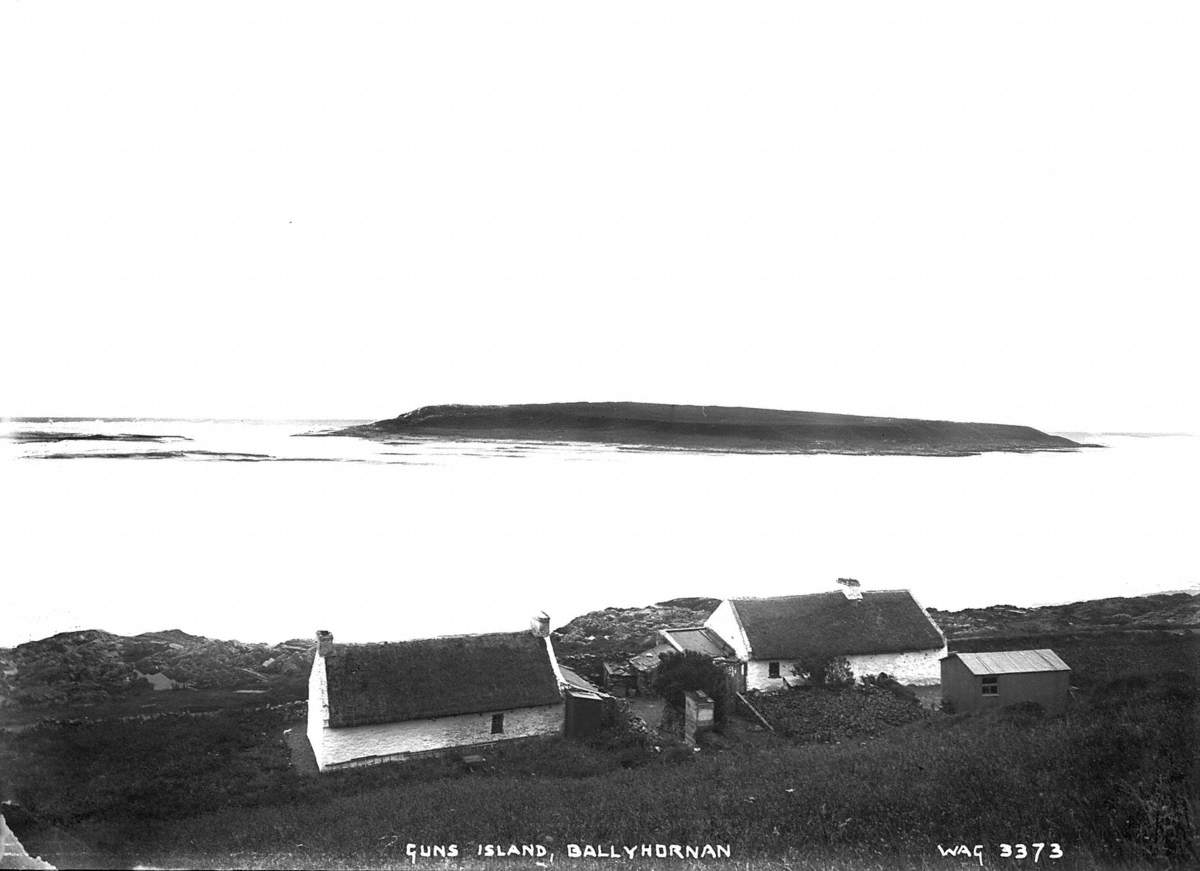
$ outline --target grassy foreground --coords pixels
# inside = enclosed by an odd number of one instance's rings
[[[471,775],[445,760],[304,778],[289,767],[279,711],[43,727],[0,736],[0,771],[27,810],[93,849],[96,864],[189,867],[413,867],[405,846],[458,844],[463,867],[497,867],[497,861],[476,859],[478,844],[538,844],[570,867],[613,867],[614,859],[568,862],[568,845],[728,844],[732,856],[723,862],[672,859],[618,863],[628,867],[947,868],[980,867],[976,859],[942,858],[937,845],[982,845],[988,866],[1034,866],[999,858],[1000,843],[1058,842],[1066,855],[1037,863],[1058,868],[1195,867],[1197,792],[1196,638],[1176,637],[1162,666],[1132,658],[1138,669],[1095,681],[1067,714],[1056,718],[1013,712],[983,717],[932,715],[877,735],[815,746],[764,734],[759,741],[727,740],[701,753],[616,740],[591,746],[557,740],[491,754],[491,768]],[[34,840],[21,836],[31,853],[39,852]]]

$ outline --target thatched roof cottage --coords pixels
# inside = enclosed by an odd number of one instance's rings
[[[317,633],[318,646],[310,676],[308,733],[320,770],[359,766],[514,739],[562,733],[564,722],[564,681],[549,640],[549,618],[542,614],[534,618],[529,631],[443,637],[391,643],[335,644],[331,632]]]
[[[846,658],[855,677],[885,672],[906,685],[934,685],[940,681],[940,659],[947,654],[945,637],[908,590],[862,591],[857,582],[845,579],[839,591],[782,597],[727,599],[711,614],[705,626],[730,648],[740,663],[742,682],[746,689],[772,690],[784,688],[793,678],[792,665],[816,652]]]

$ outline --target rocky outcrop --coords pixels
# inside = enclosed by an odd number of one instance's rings
[[[60,634],[0,651],[0,705],[36,708],[57,705],[87,705],[164,689],[265,689],[280,681],[301,679],[311,663],[312,642],[298,639],[273,645],[211,639],[174,630],[127,637],[99,630],[84,630]]]
[[[1056,605],[1033,607],[1020,607],[1004,604],[950,612],[928,607],[929,614],[949,640],[993,636],[1040,635],[1120,629],[1200,629],[1200,595],[1184,592],[1134,597],[1118,597]]]
[[[594,681],[601,680],[601,666],[604,661],[623,661],[654,645],[658,629],[702,624],[721,602],[718,598],[688,597],[669,600],[642,607],[611,607],[581,615],[555,631],[553,637],[556,654],[560,661]]]

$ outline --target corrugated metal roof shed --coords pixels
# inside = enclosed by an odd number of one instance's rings
[[[698,652],[710,657],[719,658],[727,656],[731,653],[715,634],[706,627],[685,627],[683,628],[670,628],[661,630],[663,635],[676,642],[682,650]]]
[[[1036,649],[1031,650],[1003,651],[953,654],[974,674],[979,675],[1024,673],[1055,671],[1070,671],[1070,667],[1051,649]]]

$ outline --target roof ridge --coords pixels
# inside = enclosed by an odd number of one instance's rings
[[[463,633],[422,637],[410,639],[361,642],[335,642],[334,647],[355,647],[359,648],[409,644],[430,641],[442,641],[446,640],[509,637],[527,634],[533,635],[526,628],[508,631],[483,633]]]
[[[840,589],[818,591],[807,593],[799,593],[771,596],[750,596],[730,597],[729,601],[737,602],[756,601],[767,601],[785,599],[793,599],[817,596],[843,595]],[[860,589],[863,596],[880,593],[905,593],[911,596],[913,595],[909,588],[864,588]]]

